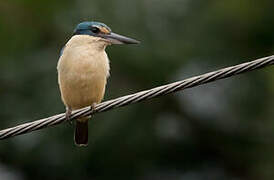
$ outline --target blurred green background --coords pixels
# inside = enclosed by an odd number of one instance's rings
[[[111,46],[106,49],[111,62],[111,76],[108,82],[105,100],[129,94],[204,73],[213,70],[270,55],[274,53],[274,15],[273,11],[274,1],[264,0],[259,1],[255,0],[140,0],[136,1],[118,0],[108,1],[66,0],[19,0],[7,1],[1,0],[0,5],[0,107],[1,129],[64,112],[64,107],[61,101],[58,87],[56,66],[61,48],[69,39],[75,26],[81,21],[94,20],[106,23],[115,32],[135,38],[143,42],[137,46]],[[190,89],[174,94],[137,104],[98,114],[93,117],[90,124],[89,145],[86,149],[74,146],[73,137],[73,126],[66,122],[53,128],[49,128],[1,141],[0,150],[0,179],[18,180],[35,179],[91,179],[174,180],[180,179],[189,180],[269,180],[274,178],[274,67],[270,67],[260,70]]]

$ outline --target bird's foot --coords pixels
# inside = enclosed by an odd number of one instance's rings
[[[70,118],[72,111],[70,108],[66,108],[66,112],[65,115],[67,122],[68,120],[70,124],[72,124],[72,120]]]
[[[93,114],[96,104],[97,103],[93,103],[90,107],[91,112],[91,116]]]

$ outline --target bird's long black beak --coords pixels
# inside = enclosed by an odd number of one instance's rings
[[[140,42],[140,41],[124,36],[111,32],[110,34],[104,34],[103,37],[104,38],[108,40],[111,44],[139,44]]]

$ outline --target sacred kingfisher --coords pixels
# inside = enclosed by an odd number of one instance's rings
[[[79,109],[88,106],[92,108],[98,103],[100,103],[104,96],[107,79],[109,75],[109,60],[105,50],[106,46],[113,44],[138,44],[139,41],[114,33],[111,30],[107,25],[99,22],[83,22],[77,25],[71,38],[66,44],[62,50],[57,66],[58,76],[58,82],[61,93],[61,97],[63,102],[66,107],[66,117],[68,120],[72,110]],[[78,118],[76,122],[74,137],[75,144],[81,146],[86,146],[88,143],[88,118]]]

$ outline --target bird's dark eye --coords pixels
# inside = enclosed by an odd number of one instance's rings
[[[100,29],[96,27],[91,27],[91,31],[94,33],[96,33],[96,34],[100,32]]]

